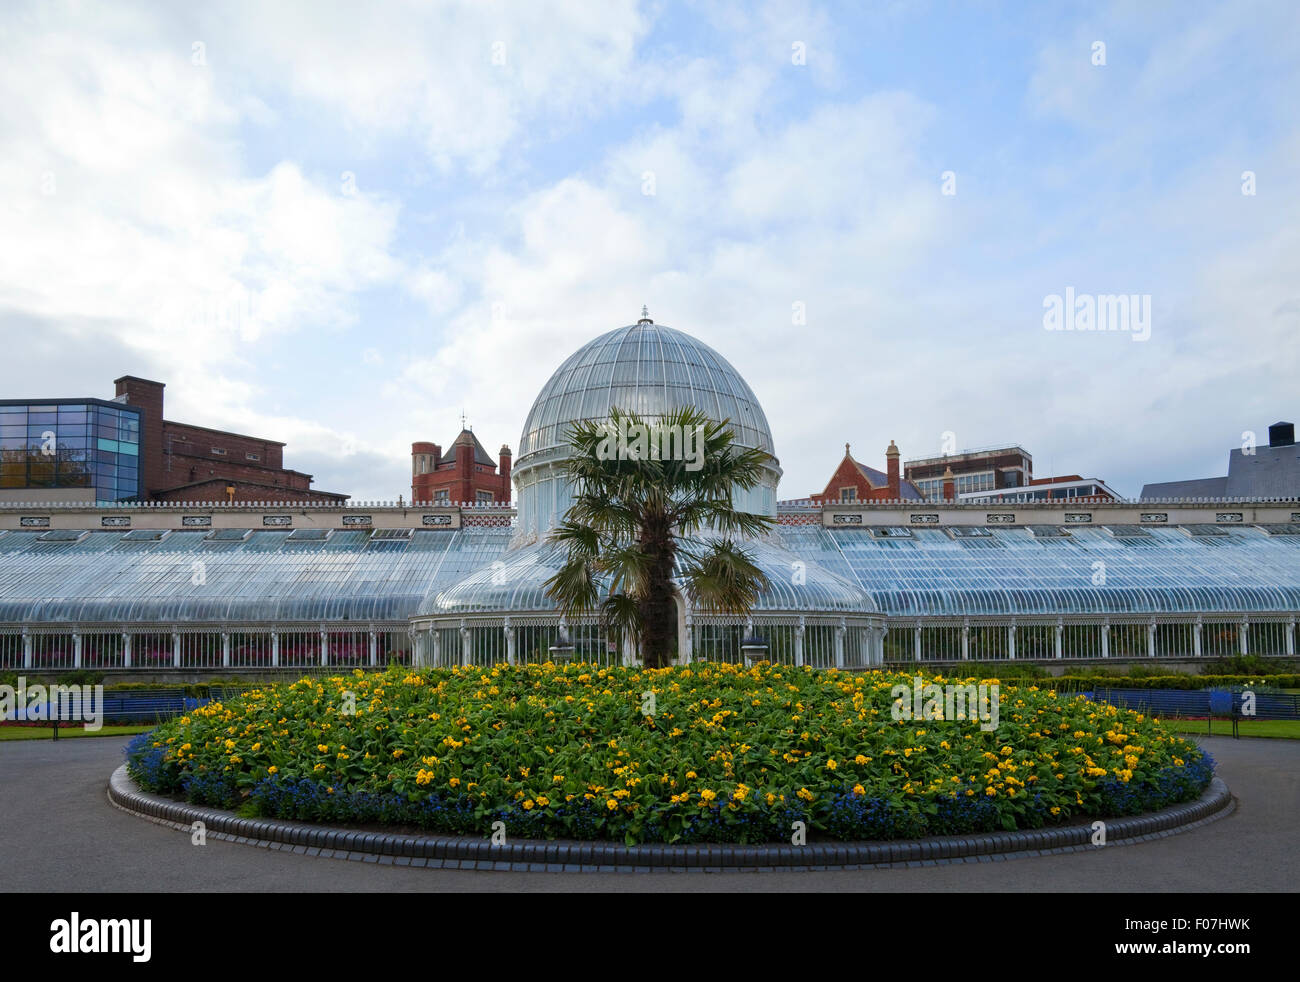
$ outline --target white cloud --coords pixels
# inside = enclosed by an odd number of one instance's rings
[[[530,4],[479,2],[468,4],[398,3],[379,13],[349,4],[269,3],[249,0],[231,17],[228,9],[211,12],[206,21],[211,34],[239,50],[223,69],[244,71],[268,84],[286,87],[293,97],[312,101],[343,117],[363,142],[394,133],[418,132],[428,156],[443,170],[462,162],[481,174],[504,157],[510,143],[529,136],[527,127],[545,119],[560,127],[609,105],[627,85],[636,43],[649,27],[632,0]]]
[[[289,441],[289,465],[317,471],[321,487],[387,497],[406,488],[410,440],[449,438],[463,407],[485,443],[514,442],[536,391],[570,351],[650,307],[653,318],[696,334],[734,363],[764,402],[787,474],[781,493],[796,498],[822,486],[846,439],[874,467],[892,437],[908,456],[930,452],[949,428],[963,445],[1020,440],[1047,469],[1098,470],[1132,490],[1151,474],[1150,434],[1173,447],[1234,411],[1253,416],[1288,392],[1278,367],[1295,363],[1295,128],[1284,42],[1257,45],[1276,86],[1239,84],[1245,42],[1286,36],[1297,15],[1264,4],[1254,20],[1198,10],[1173,29],[1124,4],[1033,39],[990,106],[955,89],[938,101],[864,81],[855,42],[813,4],[710,4],[689,11],[708,41],[662,36],[657,10],[621,3],[399,5],[379,16],[353,5],[248,3],[180,15],[149,7],[32,6],[0,35],[0,314],[18,361],[64,350],[59,391],[99,392],[105,372],[88,350],[168,381],[170,415]],[[1148,346],[1042,332],[1040,297],[1069,285],[1098,292],[1153,292],[1159,318]],[[953,140],[952,113],[971,107],[1012,117],[1020,145],[965,146]],[[1241,170],[1259,172],[1259,197],[1240,196]],[[959,195],[940,196],[940,172],[957,167]],[[902,38],[891,6],[874,37]],[[1108,41],[1108,66],[1089,64],[1092,39]],[[808,65],[791,65],[791,42],[807,43]],[[807,325],[792,324],[792,303],[805,304]],[[1187,78],[1200,78],[1194,101],[1179,91]],[[194,40],[205,44],[205,65],[190,60]]]
[[[12,325],[36,317],[68,347],[129,347],[131,354],[110,366],[96,365],[99,377],[43,381],[39,394],[66,394],[69,380],[86,394],[102,394],[105,372],[157,373],[169,382],[169,413],[200,412],[200,422],[237,428],[258,425],[247,409],[256,389],[240,377],[268,336],[345,325],[354,320],[353,294],[400,277],[403,268],[390,252],[398,205],[371,194],[347,196],[286,160],[251,176],[242,167],[237,130],[247,110],[264,123],[257,101],[235,105],[215,89],[210,71],[190,63],[188,48],[167,44],[149,20],[121,10],[107,17],[102,36],[43,7],[31,32],[13,27],[0,43],[0,185],[11,190],[0,226],[0,317]],[[115,32],[130,34],[129,54]]]

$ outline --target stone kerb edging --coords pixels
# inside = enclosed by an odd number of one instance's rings
[[[195,822],[203,822],[206,835],[241,843],[317,856],[429,868],[540,872],[597,872],[813,870],[856,869],[899,864],[927,865],[1050,852],[1094,851],[1092,823],[1033,830],[875,842],[815,842],[802,846],[774,844],[625,845],[613,842],[517,840],[498,845],[486,839],[461,836],[411,835],[352,830],[287,820],[241,818],[228,811],[188,804],[139,791],[122,765],[110,776],[108,799],[119,808],[159,824],[190,832]],[[1132,843],[1170,835],[1230,814],[1235,803],[1224,782],[1216,777],[1199,799],[1145,815],[1105,819],[1106,846]]]

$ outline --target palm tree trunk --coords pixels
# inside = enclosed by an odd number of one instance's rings
[[[651,526],[646,528],[642,541],[643,548],[655,558],[652,565],[645,599],[642,605],[643,629],[643,664],[649,668],[666,667],[671,661],[677,625],[675,592],[672,579],[675,562],[675,551],[672,537],[668,529]]]

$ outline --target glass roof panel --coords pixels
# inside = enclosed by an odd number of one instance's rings
[[[456,530],[414,530],[408,538],[379,538],[365,530],[336,530],[325,540],[292,541],[288,531],[238,530],[248,537],[208,540],[208,531],[177,530],[155,540],[117,531],[87,533],[80,541],[42,542],[42,531],[12,531],[0,538],[0,622],[13,624],[69,621],[168,623],[211,621],[403,620],[419,611],[552,609],[540,587],[557,562],[540,546],[506,552],[513,531],[507,527],[469,527]],[[828,529],[818,526],[779,526],[770,539],[749,544],[771,583],[759,605],[760,610],[863,611],[875,606],[893,616],[936,616],[1300,612],[1300,534],[1269,534],[1255,527],[1230,527],[1210,536],[1190,535],[1177,526],[1145,529],[1140,537],[1118,536],[1102,527],[1073,528],[1069,537],[1038,538],[1021,529],[992,529],[979,538],[951,537],[951,529],[913,528],[909,536],[877,538],[863,529]]]
[[[1110,613],[1293,612],[1300,610],[1300,537],[1260,535],[1256,529],[1212,527],[1221,534],[1190,536],[1177,527],[1143,529],[1135,539],[1099,528],[1072,528],[1068,537],[1037,538],[1019,529],[991,529],[989,538],[954,540],[939,529],[915,529],[912,540],[879,540],[860,529],[828,529],[824,532],[844,556],[857,581],[889,615],[963,615]]]
[[[525,422],[517,458],[563,444],[570,424],[583,419],[604,419],[615,406],[653,417],[684,406],[694,406],[717,420],[730,419],[742,444],[774,452],[770,429],[755,395],[734,368],[717,352],[681,331],[651,323],[642,323],[614,330],[589,342],[564,361],[541,389]]]

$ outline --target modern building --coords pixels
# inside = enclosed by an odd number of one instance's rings
[[[0,400],[0,500],[111,501],[141,498],[144,492],[141,459],[142,409],[102,399]]]
[[[944,473],[950,469],[954,477],[954,488],[958,497],[966,493],[1027,487],[1032,479],[1032,456],[1020,446],[1000,446],[916,459],[904,463],[903,474],[927,500],[942,500]]]
[[[4,451],[0,474],[0,500],[110,502],[132,500],[193,502],[242,501],[343,503],[349,496],[313,490],[311,475],[282,467],[284,443],[164,419],[164,383],[128,376],[115,380],[116,398],[112,402],[95,399],[8,400],[0,403],[0,450]]]
[[[899,469],[900,451],[892,440],[885,452],[887,465],[885,473],[858,462],[852,457],[849,444],[845,443],[845,455],[821,493],[811,495],[808,500],[814,503],[898,500],[923,500],[923,496],[911,481],[900,478]]]
[[[1300,499],[1152,503],[1098,499],[997,501],[899,499],[777,505],[780,465],[762,405],[736,369],[705,343],[645,318],[583,344],[549,379],[524,422],[513,479],[517,509],[497,504],[469,507],[362,502],[279,505],[160,503],[100,507],[88,503],[0,504],[0,670],[161,668],[221,670],[403,664],[440,665],[535,661],[569,648],[583,661],[632,661],[634,649],[595,618],[563,619],[543,587],[563,558],[546,539],[573,496],[563,470],[565,433],[575,421],[604,418],[614,406],[654,417],[688,405],[732,423],[740,443],[774,455],[760,485],[736,497],[741,507],[776,519],[770,534],[744,542],[770,582],[748,618],[713,614],[679,598],[677,660],[740,660],[742,639],[761,635],[773,662],[858,669],[889,662],[992,660],[1196,659],[1244,652],[1295,656],[1300,605]]]
[[[439,444],[424,442],[412,443],[412,492],[412,502],[446,504],[457,503],[509,503],[510,497],[512,451],[504,444],[499,451],[499,469],[470,429],[463,426],[453,443],[450,452],[445,457]]]
[[[1121,500],[1121,496],[1098,478],[1083,478],[1078,475],[1065,475],[1054,477],[1032,479],[1027,487],[1011,488],[961,493],[957,495],[958,500],[975,502],[1016,501],[1100,501]]]
[[[1269,441],[1267,446],[1248,445],[1230,450],[1227,476],[1147,484],[1142,488],[1141,499],[1218,498],[1292,498],[1300,495],[1300,447],[1295,442],[1294,424],[1281,421],[1269,426]]]

